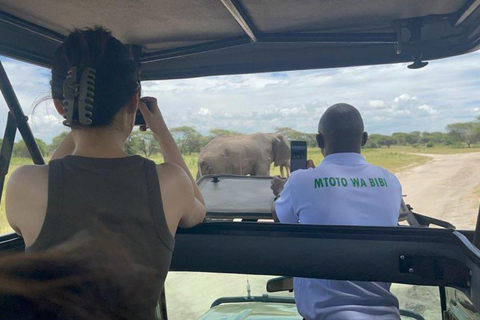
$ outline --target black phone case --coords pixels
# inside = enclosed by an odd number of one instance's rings
[[[306,169],[307,157],[307,146],[305,141],[291,141],[291,153],[290,166],[291,172],[293,172],[299,169]]]
[[[140,110],[137,110],[135,120],[135,125],[146,125],[146,123],[142,114]],[[148,109],[150,109],[150,105],[149,105],[148,101],[144,100],[142,100],[146,105]]]

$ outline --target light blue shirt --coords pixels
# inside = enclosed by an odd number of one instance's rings
[[[401,186],[397,178],[386,170],[370,164],[358,153],[335,153],[327,156],[316,169],[298,170],[292,173],[275,205],[277,216],[281,222],[288,223],[331,225],[387,226],[397,226],[402,196]],[[397,298],[389,292],[390,283],[350,281],[341,281],[317,279],[294,278],[294,290],[297,307],[301,315],[307,320],[386,319],[400,319]]]

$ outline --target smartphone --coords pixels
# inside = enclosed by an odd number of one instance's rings
[[[306,141],[291,141],[291,160],[290,164],[291,168],[291,172],[294,172],[295,170],[302,169],[306,169],[307,167],[307,145]]]
[[[144,119],[142,114],[139,109],[138,109],[136,113],[135,121],[135,125],[146,125],[146,123]],[[147,100],[140,100],[145,103],[147,107],[147,108],[151,109],[150,108],[149,104]]]

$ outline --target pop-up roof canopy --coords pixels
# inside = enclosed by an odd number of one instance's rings
[[[424,66],[420,61],[436,59],[465,53],[478,49],[480,44],[480,0],[474,0],[221,0],[140,0],[133,2],[129,0],[92,0],[70,1],[44,0],[0,0],[0,54],[48,67],[55,49],[72,27],[85,27],[97,24],[108,27],[124,43],[140,46],[144,79],[166,79],[228,74],[266,72],[417,61],[414,67]]]

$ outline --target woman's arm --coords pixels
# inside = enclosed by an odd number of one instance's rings
[[[50,160],[52,160],[62,158],[67,155],[72,155],[75,149],[75,146],[72,134],[72,132],[69,132],[65,137],[57,148],[54,152]]]
[[[175,141],[167,127],[159,109],[157,103],[157,99],[152,97],[142,97],[142,100],[147,100],[150,106],[150,109],[147,108],[144,102],[140,101],[139,104],[139,108],[142,113],[147,124],[153,133],[155,138],[160,144],[165,162],[175,163],[183,169],[189,178],[193,188],[195,198],[205,206],[205,202],[197,185],[196,182],[186,164],[175,142]]]

